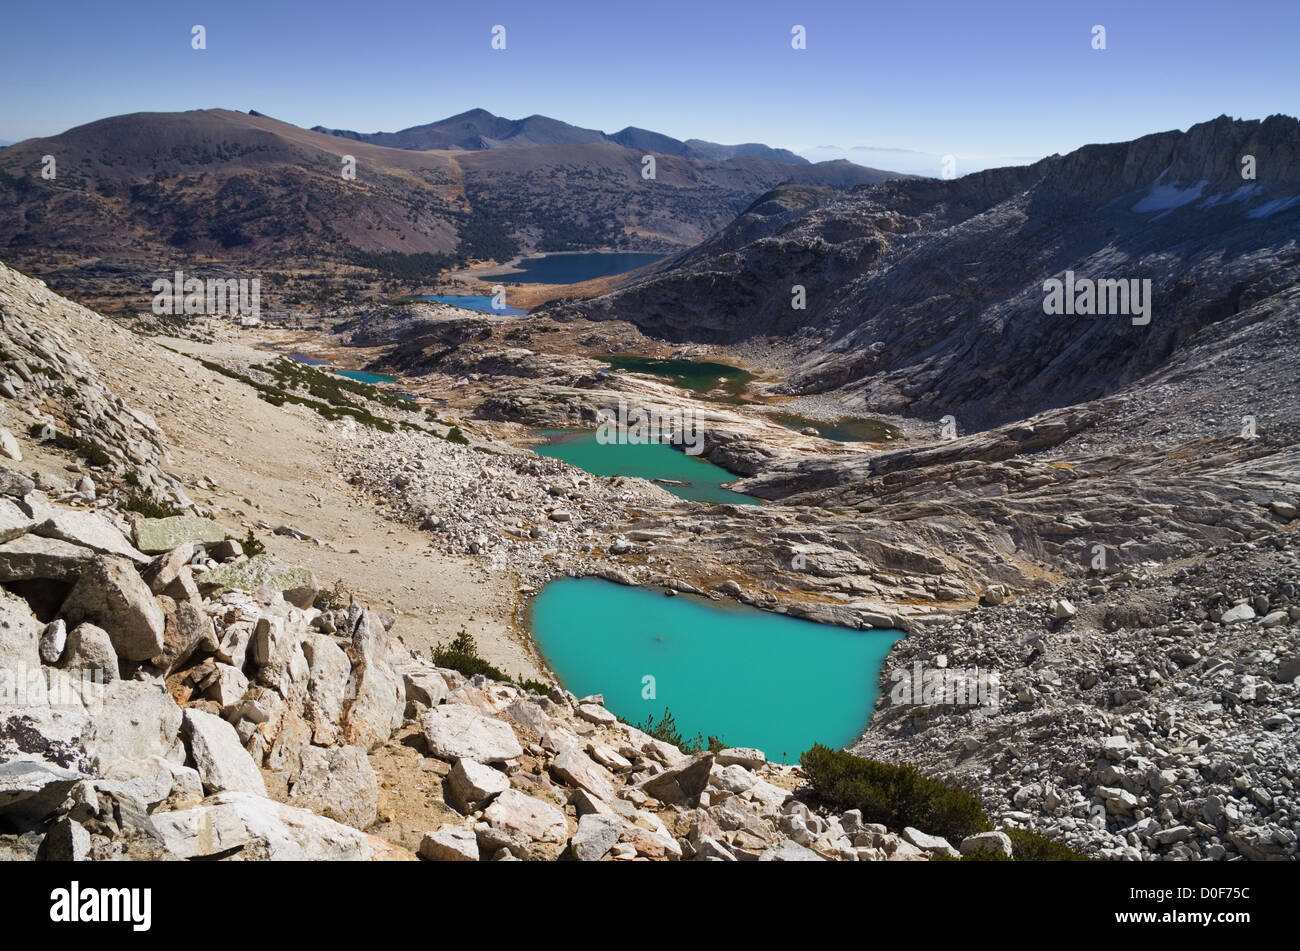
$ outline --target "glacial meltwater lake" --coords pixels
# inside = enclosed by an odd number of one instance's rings
[[[723,488],[722,483],[734,481],[738,476],[719,466],[659,442],[642,444],[620,443],[599,443],[595,431],[548,430],[541,433],[549,441],[533,449],[539,455],[559,459],[595,475],[605,477],[619,476],[666,480],[661,486],[674,495],[687,500],[737,504],[759,504],[756,498]]]
[[[881,663],[902,632],[890,630],[855,631],[811,622],[735,604],[685,596],[670,597],[657,590],[627,586],[595,578],[564,578],[549,583],[531,604],[531,627],[534,640],[565,687],[580,697],[603,692],[607,708],[628,722],[641,725],[649,715],[658,720],[668,708],[684,738],[715,736],[729,746],[758,747],[773,761],[794,763],[815,742],[841,749],[859,736],[873,711]]]
[[[319,368],[343,377],[365,383],[374,384],[396,381],[396,376],[372,373],[367,371],[337,368],[329,365],[327,361],[299,352],[292,352],[289,356],[295,362]]]

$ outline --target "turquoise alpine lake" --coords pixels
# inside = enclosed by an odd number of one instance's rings
[[[385,382],[394,382],[396,377],[389,375],[372,373],[365,371],[345,369],[331,368],[331,371],[337,375],[365,383],[374,384]]]
[[[580,697],[601,692],[608,710],[635,725],[670,711],[683,737],[713,736],[729,746],[758,747],[773,761],[792,763],[815,742],[842,749],[861,735],[875,705],[880,668],[887,653],[904,634],[895,630],[856,631],[811,622],[735,604],[623,585],[597,578],[563,578],[547,584],[531,605],[531,630],[538,647],[565,687]]]
[[[659,442],[641,444],[621,443],[599,443],[595,431],[548,430],[541,433],[549,441],[533,448],[538,455],[559,459],[595,475],[606,477],[622,476],[659,480],[663,488],[672,494],[687,500],[737,504],[759,504],[756,498],[723,488],[722,483],[734,481],[738,476],[714,464]]]
[[[336,368],[329,365],[327,361],[298,352],[292,352],[289,358],[298,363],[319,368],[343,377],[370,384],[376,384],[386,382],[394,382],[397,378],[390,375],[371,373],[366,371]]]

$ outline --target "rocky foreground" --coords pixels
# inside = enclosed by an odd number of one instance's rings
[[[797,769],[768,763],[759,750],[731,749],[692,755],[615,719],[598,696],[579,699],[557,687],[546,693],[434,666],[390,637],[380,616],[354,603],[334,608],[309,575],[260,554],[251,557],[209,520],[185,516],[133,520],[130,539],[108,514],[54,504],[29,478],[2,469],[0,577],[8,588],[0,597],[0,858],[72,860],[217,858],[503,860],[568,858],[743,861],[896,860],[960,854],[944,840],[911,828],[895,830],[863,822],[859,811],[831,815],[803,801]],[[429,778],[442,820],[408,847],[386,832],[374,759],[400,755],[414,746],[421,762],[404,766]],[[971,843],[1011,848],[1005,837],[984,835]]]
[[[1009,825],[1024,825],[1098,857],[1138,860],[1295,859],[1300,807],[1295,795],[1300,746],[1300,545],[1294,531],[1277,531],[1250,542],[1221,547],[1199,562],[1173,566],[1146,564],[1060,586],[1051,593],[984,606],[964,616],[923,624],[895,646],[882,669],[882,695],[869,729],[851,750],[864,757],[902,759],[978,793],[990,813]],[[946,702],[896,703],[889,696],[919,665],[924,671],[978,669],[1001,672],[993,710]]]
[[[934,857],[979,844],[939,841],[924,829],[883,829],[818,804],[796,768],[767,763],[754,751],[688,754],[615,720],[597,699],[473,678],[435,665],[411,618],[340,602],[286,552],[349,572],[348,548],[385,552],[372,578],[443,553],[491,570],[475,586],[505,577],[525,595],[559,574],[588,574],[736,600],[852,628],[903,627],[908,633],[884,663],[877,714],[852,751],[966,785],[1001,829],[1030,828],[1097,857],[1138,860],[1295,858],[1298,624],[1296,394],[1285,373],[1296,299],[1265,316],[1255,307],[1197,339],[1167,370],[1107,398],[938,442],[916,432],[884,451],[847,451],[745,422],[743,411],[707,406],[709,453],[751,476],[742,486],[771,504],[740,507],[684,503],[649,482],[601,479],[522,450],[500,413],[525,409],[536,426],[577,419],[619,397],[680,402],[690,397],[630,376],[581,382],[587,363],[538,357],[542,383],[482,375],[492,412],[453,407],[470,444],[450,442],[441,422],[383,429],[351,417],[328,423],[310,406],[267,404],[242,379],[271,380],[244,361],[226,375],[118,328],[9,269],[0,269],[0,449],[11,467],[0,473],[0,661],[11,672],[0,714],[0,827],[7,856],[846,859]],[[305,496],[322,510],[313,534],[337,530],[338,484],[390,521],[379,523],[427,548],[376,546],[358,520],[337,536],[267,535],[282,558],[249,552],[201,514],[270,532],[269,492],[248,486],[218,502],[212,479],[170,475],[179,444],[228,480],[276,453],[327,472]],[[999,676],[997,702],[979,706],[893,691],[920,671],[983,669]],[[187,515],[178,521],[146,519],[137,496]],[[1239,435],[1241,415],[1259,413],[1259,435]],[[369,403],[372,418],[413,418]],[[250,441],[285,427],[284,444]]]

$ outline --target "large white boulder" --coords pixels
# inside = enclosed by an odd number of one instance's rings
[[[190,753],[206,790],[213,792],[236,791],[265,796],[266,790],[263,778],[252,758],[240,743],[234,727],[220,717],[192,708],[184,712],[184,732],[189,742]]]
[[[451,761],[463,758],[482,763],[506,762],[521,756],[523,751],[511,727],[503,721],[482,715],[470,706],[458,704],[445,704],[429,710],[419,721],[430,753],[439,758]]]
[[[194,808],[156,814],[150,817],[170,856],[187,859],[233,853],[245,858],[298,861],[331,861],[412,858],[409,854],[375,837],[298,807],[282,804],[261,796],[233,791],[215,795]]]

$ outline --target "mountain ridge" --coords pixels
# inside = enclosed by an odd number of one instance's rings
[[[758,196],[784,180],[837,188],[886,179],[893,174],[844,163],[787,165],[748,155],[720,160],[659,155],[653,180],[642,178],[641,153],[609,141],[472,151],[411,151],[315,132],[260,114],[215,109],[170,113],[137,113],[96,120],[49,138],[29,139],[0,152],[0,245],[15,264],[59,279],[61,288],[76,294],[103,289],[103,280],[124,273],[123,289],[148,287],[140,262],[182,265],[199,255],[228,266],[315,269],[353,265],[365,254],[429,255],[429,277],[455,261],[506,261],[523,253],[568,250],[684,251],[725,225]],[[44,155],[55,155],[58,173],[52,181],[41,176]],[[344,177],[349,155],[355,163],[355,178]]]
[[[360,133],[352,130],[333,129],[318,125],[310,130],[353,140],[412,150],[451,149],[474,151],[501,148],[523,148],[550,145],[568,145],[608,142],[627,148],[691,158],[714,160],[743,157],[761,158],[782,164],[807,165],[812,163],[790,151],[755,143],[724,145],[699,139],[680,140],[659,132],[630,126],[612,134],[577,126],[537,114],[514,120],[497,116],[485,109],[475,108],[453,116],[393,132]]]
[[[1300,280],[1294,236],[1300,205],[1300,122],[1285,116],[1241,122],[1224,116],[1179,132],[1156,133],[1127,143],[1092,145],[1027,166],[981,171],[952,181],[916,179],[865,185],[839,194],[783,185],[763,196],[725,228],[674,262],[569,311],[590,318],[631,320],[644,331],[671,340],[718,343],[780,339],[799,351],[785,394],[836,393],[881,411],[950,414],[982,426],[1097,397],[1151,370],[1195,331]],[[1109,320],[1046,319],[1042,306],[1044,281],[1069,270],[1081,276],[1151,278],[1159,311],[1146,330]],[[806,287],[807,309],[791,307],[791,287]],[[1256,156],[1256,178],[1243,180],[1241,157]]]

